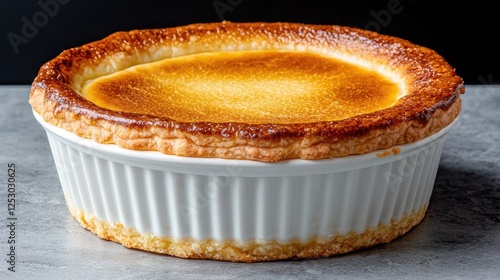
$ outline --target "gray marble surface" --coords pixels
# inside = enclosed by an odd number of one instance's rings
[[[28,102],[29,86],[0,86],[0,214],[1,225],[0,236],[0,279],[244,279],[500,279],[500,86],[470,85],[464,97],[464,110],[459,125],[451,131],[446,142],[428,212],[422,223],[405,235],[388,244],[336,257],[312,260],[268,262],[248,264],[201,260],[188,260],[124,248],[119,244],[102,240],[80,226],[70,215],[67,209],[45,133],[42,128],[34,119]],[[11,234],[8,224],[7,193],[8,163],[15,163],[16,181],[15,273],[8,270],[9,238]]]

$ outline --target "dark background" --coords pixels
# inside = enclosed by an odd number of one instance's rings
[[[398,0],[368,1],[303,1],[297,2],[283,1],[222,0],[190,1],[145,0],[129,1],[63,0],[21,0],[17,1],[3,1],[0,7],[0,52],[1,56],[0,73],[0,84],[30,84],[36,75],[41,65],[65,49],[103,38],[113,32],[135,29],[167,27],[202,22],[211,22],[225,20],[237,22],[252,21],[282,21],[318,24],[332,24],[352,26],[377,31],[381,33],[400,37],[435,50],[443,56],[457,71],[464,79],[466,84],[485,84],[500,83],[499,56],[496,51],[500,48],[498,41],[500,22],[500,12],[493,6],[494,2],[478,1],[470,1],[460,5],[458,1],[439,4],[443,1]]]

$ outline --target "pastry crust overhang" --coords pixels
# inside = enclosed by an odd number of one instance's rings
[[[102,143],[113,143],[125,148],[140,150],[154,150],[179,156],[212,157],[266,161],[272,162],[287,159],[322,159],[365,153],[419,140],[444,128],[457,118],[461,109],[460,95],[465,92],[463,81],[443,58],[433,50],[413,44],[405,40],[349,27],[290,23],[223,23],[193,24],[179,27],[119,32],[98,41],[67,50],[42,66],[32,85],[30,96],[30,104],[47,122],[65,129],[78,135]],[[376,71],[398,83],[404,94],[390,107],[376,111],[352,116],[345,119],[302,123],[250,123],[240,122],[178,121],[167,117],[111,110],[95,105],[81,95],[83,86],[87,81],[123,70],[133,66],[162,60],[168,58],[208,52],[231,52],[249,50],[276,50],[310,52],[330,57]]]

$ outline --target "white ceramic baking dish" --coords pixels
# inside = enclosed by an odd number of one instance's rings
[[[115,241],[129,247],[186,258],[199,258],[246,262],[295,258],[310,258],[331,256],[390,241],[405,233],[420,222],[424,216],[431,196],[446,135],[457,121],[435,134],[417,142],[367,154],[327,160],[290,160],[273,163],[239,160],[179,157],[155,152],[129,150],[113,145],[99,144],[47,123],[34,111],[36,118],[46,130],[63,190],[70,212],[83,226],[102,238]]]

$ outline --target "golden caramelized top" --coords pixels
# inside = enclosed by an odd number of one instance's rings
[[[42,66],[31,87],[30,102],[33,109],[46,122],[100,143],[112,143],[124,148],[155,151],[182,156],[246,159],[271,162],[287,159],[320,159],[366,153],[416,141],[443,129],[458,117],[461,107],[460,95],[465,92],[464,82],[446,60],[434,51],[402,39],[352,27],[277,22],[273,23],[259,22],[240,23],[217,22],[193,24],[175,27],[117,32],[97,41],[66,50]]]
[[[239,122],[256,124],[269,123],[303,123],[338,120],[361,114],[372,112],[391,106],[401,94],[399,85],[377,72],[333,58],[308,52],[269,50],[262,51],[207,52],[165,59],[155,62],[134,66],[118,72],[88,81],[83,88],[82,93],[85,98],[99,106],[116,111],[137,113],[169,118],[181,122]]]

